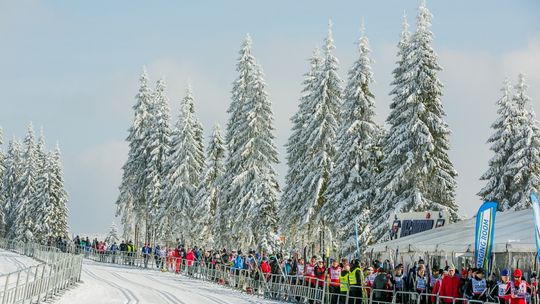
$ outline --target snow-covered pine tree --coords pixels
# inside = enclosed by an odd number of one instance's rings
[[[5,195],[5,191],[4,186],[2,182],[4,178],[5,168],[6,170],[5,163],[5,157],[3,149],[3,130],[0,126],[0,237],[4,237],[6,232],[6,219],[7,203]]]
[[[51,213],[49,217],[49,235],[55,237],[68,237],[68,214],[69,212],[67,204],[69,199],[67,191],[65,188],[62,165],[61,158],[61,151],[58,143],[57,142],[54,152],[49,154],[49,161],[50,167],[49,171],[50,177],[50,193],[49,195],[51,199]]]
[[[149,151],[149,155],[145,170],[146,182],[147,211],[145,216],[146,222],[145,226],[151,228],[146,230],[146,239],[148,243],[154,236],[160,236],[161,231],[155,231],[157,224],[160,220],[158,216],[162,203],[162,198],[161,193],[165,183],[164,176],[165,176],[164,165],[169,147],[170,135],[170,125],[169,106],[168,99],[165,93],[166,83],[162,78],[157,83],[153,98],[148,110],[149,112],[149,119],[145,147]]]
[[[219,206],[220,180],[224,171],[224,166],[223,161],[225,153],[224,141],[221,134],[221,129],[219,125],[215,125],[207,149],[206,168],[199,187],[196,199],[197,205],[194,211],[196,219],[194,230],[198,232],[196,242],[201,245],[215,245],[215,238],[219,238],[220,231],[218,227],[219,219],[218,210]]]
[[[53,211],[52,209],[51,194],[50,169],[49,156],[45,144],[45,137],[42,128],[40,134],[36,148],[36,161],[35,184],[35,194],[31,197],[30,197],[28,209],[31,216],[33,225],[30,229],[33,233],[35,242],[45,243],[49,234],[51,224],[55,223],[50,220]]]
[[[117,202],[117,216],[121,216],[121,220],[123,227],[123,232],[126,239],[138,238],[141,231],[144,227],[147,212],[146,183],[146,168],[149,156],[148,149],[146,149],[148,131],[149,115],[149,110],[153,97],[149,84],[148,75],[144,68],[139,80],[140,84],[138,93],[136,96],[136,103],[133,108],[134,112],[134,119],[127,138],[129,145],[128,159],[123,166],[123,175],[121,184],[119,188],[120,192]]]
[[[105,240],[106,243],[108,244],[112,244],[120,241],[120,239],[118,235],[118,232],[117,227],[114,221],[113,221],[111,225],[110,230]]]
[[[227,153],[225,160],[225,172],[222,178],[221,183],[220,203],[222,212],[219,219],[220,238],[218,241],[219,247],[232,248],[229,246],[239,246],[235,241],[235,232],[232,231],[233,225],[242,216],[238,213],[241,208],[238,205],[239,197],[235,196],[239,194],[233,192],[231,187],[237,176],[241,174],[240,162],[237,158],[241,147],[239,135],[239,129],[244,127],[245,117],[246,113],[243,112],[243,105],[251,94],[249,84],[253,82],[256,66],[255,59],[251,53],[251,38],[248,34],[242,45],[236,67],[239,77],[233,82],[232,99],[227,112],[229,116],[226,128],[225,143],[226,143]],[[244,234],[243,239],[248,238]]]
[[[23,170],[22,145],[18,139],[14,138],[9,142],[7,153],[5,160],[5,165],[6,169],[2,180],[4,197],[5,201],[5,205],[6,237],[9,239],[13,239],[16,235],[17,202],[17,199],[19,190],[17,187],[18,182],[22,177]]]
[[[481,176],[481,180],[487,181],[487,185],[482,188],[478,194],[483,201],[494,201],[498,203],[498,209],[501,211],[510,209],[510,203],[511,194],[510,185],[514,177],[508,173],[507,164],[514,150],[515,141],[518,136],[519,128],[517,127],[516,116],[518,117],[517,108],[512,99],[512,87],[509,80],[505,79],[502,89],[502,95],[497,103],[499,108],[497,112],[499,116],[491,126],[495,131],[488,140],[491,145],[490,149],[494,152],[494,156],[489,160],[489,169]]]
[[[540,129],[533,110],[526,111],[531,98],[526,93],[527,87],[524,74],[519,74],[518,81],[515,87],[515,93],[512,99],[513,104],[517,111],[515,118],[518,130],[516,139],[514,138],[513,152],[508,160],[507,171],[512,180],[509,190],[511,194],[509,206],[510,210],[523,210],[531,207],[530,194],[533,190],[536,194],[540,188]]]
[[[292,241],[298,240],[303,244],[314,241],[317,236],[317,232],[322,222],[320,210],[325,203],[324,193],[328,185],[330,174],[332,170],[336,147],[335,146],[336,135],[339,127],[342,89],[342,82],[337,72],[339,62],[332,52],[335,48],[332,33],[332,25],[329,21],[328,37],[325,39],[324,54],[320,72],[316,73],[315,87],[308,102],[308,109],[312,109],[311,113],[304,116],[304,129],[302,136],[299,140],[304,148],[302,158],[304,162],[298,173],[302,180],[295,191],[296,195],[293,200],[286,202],[292,204],[294,209],[299,213],[300,221],[291,224],[299,228],[298,234],[293,237]]]
[[[371,67],[372,60],[370,56],[369,42],[364,33],[364,27],[362,23],[361,35],[358,45],[359,56],[348,73],[348,82],[344,92],[344,100],[341,112],[341,124],[337,138],[337,151],[334,161],[334,168],[330,177],[330,182],[325,195],[327,200],[321,211],[328,223],[333,223],[333,230],[337,232],[337,236],[341,242],[341,247],[356,250],[356,243],[354,223],[358,216],[360,243],[363,247],[372,242],[368,224],[371,220],[371,204],[375,195],[374,183],[380,170],[379,165],[382,156],[379,144],[379,139],[383,133],[381,127],[374,122],[375,110],[374,96],[369,87],[374,82]]]
[[[31,205],[32,199],[36,192],[35,192],[37,173],[37,155],[34,131],[32,124],[30,124],[24,142],[24,147],[25,151],[23,155],[22,175],[20,179],[16,181],[17,195],[15,199],[17,208],[17,214],[14,227],[15,229],[14,239],[18,241],[29,242],[34,240],[34,234],[32,229],[34,226],[33,217],[30,211],[35,208]]]
[[[230,115],[227,127],[226,139],[228,151],[225,164],[226,171],[222,180],[222,187],[223,195],[220,201],[221,206],[220,210],[225,210],[227,214],[219,214],[221,220],[223,218],[221,240],[223,245],[243,248],[256,247],[262,250],[274,250],[277,238],[277,218],[276,211],[279,188],[273,166],[278,162],[273,132],[273,116],[270,103],[266,93],[262,70],[256,61],[251,51],[252,39],[247,35],[240,50],[236,70],[239,75],[233,84],[232,95],[232,101],[228,110]]]
[[[380,239],[388,230],[388,217],[394,212],[441,210],[448,212],[451,222],[458,219],[458,207],[455,201],[456,173],[448,157],[450,131],[444,120],[445,113],[440,99],[442,95],[442,85],[436,75],[441,69],[437,61],[437,56],[431,46],[432,34],[430,28],[432,15],[423,2],[418,9],[416,33],[407,41],[407,34],[403,34],[399,46],[400,61],[394,73],[391,112],[387,120],[390,127],[384,146],[383,172],[379,176],[377,183],[378,194],[375,201],[376,217],[380,219],[375,225],[374,236]]]
[[[160,219],[161,231],[180,233],[183,239],[189,243],[193,241],[195,237],[192,230],[194,218],[193,212],[195,205],[195,198],[199,184],[204,164],[204,150],[202,142],[199,141],[199,134],[202,134],[202,126],[195,115],[194,102],[191,86],[187,87],[186,94],[181,103],[178,119],[172,131],[170,148],[165,165],[165,174],[167,182],[166,186],[163,192],[163,202]],[[169,234],[163,237],[170,239],[173,236]]]
[[[302,172],[305,159],[307,142],[305,141],[304,136],[306,122],[313,110],[311,102],[314,93],[319,86],[318,81],[322,63],[319,50],[316,47],[310,60],[310,69],[304,76],[302,95],[299,102],[298,109],[291,119],[292,125],[292,132],[286,145],[288,170],[285,179],[285,184],[280,205],[280,223],[281,231],[286,237],[286,243],[291,246],[299,232],[297,224],[301,221],[300,207],[301,207],[300,195],[302,194],[301,184],[303,180]]]

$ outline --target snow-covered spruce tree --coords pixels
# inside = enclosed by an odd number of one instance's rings
[[[31,205],[32,199],[36,193],[37,163],[37,155],[34,131],[31,123],[24,141],[24,151],[21,178],[17,180],[16,185],[17,191],[17,195],[15,199],[17,208],[17,214],[14,226],[15,230],[14,236],[14,240],[26,242],[34,241],[34,234],[32,229],[34,225],[33,221],[34,219],[30,211],[35,209]]]
[[[304,116],[304,130],[302,136],[299,140],[303,148],[301,159],[304,159],[302,167],[298,172],[302,180],[298,185],[295,198],[285,204],[292,204],[300,217],[300,221],[291,224],[299,227],[297,236],[292,236],[293,240],[300,240],[303,245],[316,240],[318,235],[317,231],[321,223],[320,211],[325,203],[324,193],[328,185],[330,174],[332,170],[336,147],[335,142],[340,120],[341,98],[342,93],[341,80],[338,75],[338,59],[332,54],[335,48],[332,36],[332,25],[330,21],[327,39],[325,39],[324,54],[320,72],[316,73],[315,87],[308,102],[308,109],[312,109],[311,113]]]
[[[294,241],[293,236],[297,237],[299,232],[297,224],[301,221],[302,217],[299,211],[301,206],[300,196],[302,192],[301,184],[303,180],[302,172],[305,159],[307,142],[305,141],[304,136],[306,122],[313,110],[311,102],[313,98],[314,93],[318,87],[318,81],[322,63],[319,50],[316,47],[309,61],[310,63],[310,70],[304,76],[302,95],[299,102],[298,109],[291,119],[293,125],[291,134],[286,145],[288,170],[285,179],[285,185],[281,199],[280,210],[280,223],[281,231],[286,237],[286,241],[288,245],[292,245]]]
[[[510,196],[509,208],[512,210],[523,210],[531,207],[530,196],[531,191],[538,193],[540,186],[540,129],[533,110],[526,111],[530,99],[526,94],[527,86],[525,80],[525,75],[520,74],[518,78],[518,82],[515,88],[515,93],[512,99],[513,104],[517,109],[517,115],[516,119],[518,131],[516,139],[514,138],[513,152],[508,161],[508,170],[509,176],[513,178],[510,187],[511,198]]]
[[[205,245],[207,246],[215,244],[214,239],[215,237],[219,238],[220,231],[217,224],[219,222],[218,213],[220,185],[220,180],[224,171],[224,166],[223,161],[225,153],[224,141],[221,134],[221,129],[219,125],[215,125],[207,149],[206,167],[198,191],[196,198],[197,205],[194,211],[197,220],[196,220],[194,229],[197,233],[196,243],[200,245]]]
[[[337,138],[337,151],[334,161],[334,168],[331,173],[329,185],[325,194],[327,200],[325,205],[321,211],[328,223],[331,223],[341,243],[341,248],[352,248],[356,251],[356,243],[354,223],[358,216],[360,243],[363,246],[372,242],[368,224],[371,220],[371,204],[375,195],[374,183],[380,170],[379,165],[382,156],[379,144],[379,139],[383,133],[381,127],[374,122],[375,110],[374,96],[369,87],[374,82],[371,67],[372,60],[370,56],[369,42],[362,24],[362,34],[358,44],[359,56],[348,73],[348,82],[344,92],[344,99],[341,111],[341,123]]]
[[[407,42],[407,34],[403,34],[400,46],[398,67],[394,72],[393,90],[390,94],[394,95],[390,114],[387,120],[390,127],[384,146],[383,172],[379,176],[377,183],[378,194],[375,201],[376,218],[380,219],[375,225],[373,235],[379,239],[388,231],[388,218],[392,212],[401,212],[435,210],[447,211],[452,222],[458,219],[458,207],[455,201],[456,173],[448,157],[450,131],[444,119],[445,115],[441,101],[442,85],[436,75],[441,69],[437,61],[437,56],[431,46],[432,34],[429,29],[432,16],[423,2],[418,11],[416,32]]]
[[[22,178],[23,169],[22,154],[22,145],[18,139],[14,138],[9,142],[7,153],[5,160],[5,164],[6,170],[5,170],[2,182],[2,191],[4,195],[5,203],[6,238],[10,239],[15,238],[16,232],[17,204],[17,199],[19,190],[17,186],[18,181]]]
[[[114,221],[113,221],[111,225],[110,230],[105,240],[105,241],[107,244],[111,244],[115,242],[119,242],[120,240],[118,233],[117,227]]]
[[[36,148],[36,157],[35,188],[35,194],[30,197],[28,207],[32,220],[33,225],[30,229],[33,233],[34,237],[34,241],[44,243],[46,242],[52,224],[54,224],[51,220],[52,211],[51,193],[50,170],[49,156],[45,144],[45,138],[43,133],[43,129],[41,129],[40,134]]]
[[[149,119],[145,145],[149,154],[146,165],[145,172],[146,179],[145,186],[147,187],[146,192],[147,204],[146,208],[147,212],[145,216],[146,222],[145,226],[151,228],[146,230],[146,235],[145,239],[149,242],[156,236],[161,236],[163,231],[155,231],[157,224],[160,220],[158,216],[162,203],[162,198],[161,194],[165,181],[163,178],[165,176],[164,165],[169,147],[170,135],[170,126],[169,103],[165,91],[166,85],[163,79],[157,82],[156,88],[149,109]]]
[[[516,118],[523,115],[518,113],[518,109],[512,99],[512,87],[510,81],[506,79],[502,88],[502,97],[497,101],[499,118],[490,126],[496,131],[488,140],[491,145],[490,149],[494,152],[494,156],[489,160],[489,168],[479,179],[487,181],[487,185],[482,188],[478,194],[483,201],[494,201],[498,203],[498,209],[502,211],[510,209],[510,198],[512,197],[510,185],[513,181],[513,177],[508,171],[507,164],[514,150],[515,143],[519,130]]]
[[[230,115],[227,127],[226,139],[228,151],[225,164],[226,171],[222,180],[222,197],[219,204],[224,204],[220,209],[225,210],[227,214],[220,214],[221,219],[227,221],[221,224],[222,230],[221,242],[228,247],[252,248],[256,246],[260,250],[266,250],[271,251],[275,249],[277,238],[277,218],[276,211],[279,188],[273,166],[278,163],[277,150],[274,144],[273,125],[273,115],[265,88],[262,71],[251,52],[251,38],[247,35],[240,50],[236,70],[239,75],[233,84],[232,95],[232,101],[228,110]]]
[[[50,192],[49,196],[51,201],[51,213],[48,218],[49,220],[49,235],[55,237],[68,237],[68,214],[69,212],[67,204],[69,199],[67,191],[65,188],[61,158],[61,151],[57,142],[54,152],[49,153],[49,169],[50,179],[49,177],[50,185]]]
[[[172,131],[170,148],[165,165],[165,177],[167,182],[163,194],[163,204],[161,208],[160,219],[161,231],[179,233],[184,241],[191,243],[195,237],[192,230],[194,218],[193,210],[195,205],[195,198],[204,165],[204,151],[202,142],[199,141],[197,133],[202,131],[202,126],[195,116],[194,101],[190,85],[187,87],[186,94],[181,103],[178,119]],[[165,238],[171,238],[173,235],[166,235]]]
[[[127,138],[129,145],[128,159],[123,166],[123,175],[121,184],[119,188],[120,192],[117,202],[117,216],[120,216],[123,227],[124,237],[127,239],[137,238],[144,226],[147,213],[147,202],[146,193],[148,189],[146,185],[146,169],[150,152],[146,149],[148,130],[148,124],[150,120],[149,110],[153,97],[149,84],[148,75],[144,68],[140,78],[140,85],[138,94],[136,96],[136,103],[133,108],[134,112],[134,119]]]

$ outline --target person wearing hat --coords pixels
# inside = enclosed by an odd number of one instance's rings
[[[403,268],[404,270],[403,264],[400,264],[395,267],[394,272],[392,279],[392,284],[394,288],[395,291],[399,292],[403,292],[405,289],[405,280],[406,282],[403,272]],[[401,303],[405,302],[404,294],[402,293],[398,293],[396,297],[396,303]]]
[[[319,258],[317,262],[317,264],[314,269],[314,273],[317,280],[317,284],[319,287],[323,287],[325,282],[326,268],[324,264],[324,262],[322,258]]]
[[[378,273],[374,280],[373,285],[373,302],[391,302],[392,294],[386,291],[392,289],[392,284],[388,276],[384,267],[378,267]]]
[[[441,287],[442,281],[442,280],[444,277],[445,273],[443,269],[438,269],[436,278],[435,279],[435,283],[434,283],[432,288],[431,289],[431,294],[435,295],[431,297],[431,303],[437,303],[436,296],[439,292]],[[434,278],[429,278],[432,279]],[[431,280],[430,283],[431,285]]]
[[[481,301],[486,301],[487,297],[487,282],[484,276],[484,270],[480,268],[473,270],[473,277],[468,283],[466,289],[466,294],[469,299]]]
[[[437,281],[441,276],[440,272],[439,274],[439,270],[438,266],[434,266],[431,270],[431,274],[429,276],[429,289],[430,293],[435,294],[433,291],[434,288]]]
[[[315,275],[314,271],[316,264],[317,257],[315,256],[311,256],[313,257],[309,260],[311,261],[305,265],[304,278],[305,276],[305,282],[312,287],[315,287],[315,281],[314,279]]]
[[[367,270],[367,274],[365,280],[366,280],[366,284],[369,288],[370,287],[373,285],[374,280],[377,275],[377,273],[375,272],[373,267],[368,267]]]
[[[500,274],[500,279],[495,285],[493,289],[492,288],[491,296],[493,299],[497,299],[498,303],[503,304],[508,303],[508,302],[510,298],[510,291],[509,270],[507,269],[503,269]]]
[[[424,264],[419,264],[417,268],[416,275],[414,279],[413,280],[414,292],[415,290],[418,294],[422,294],[427,293],[428,287],[428,283],[427,276],[425,272],[426,268]],[[422,295],[419,302],[423,304],[427,302],[427,297]]]
[[[342,262],[340,266],[342,270],[340,274],[340,292],[341,296],[340,301],[342,304],[346,298],[348,293],[349,293],[350,284],[349,280],[350,266],[348,262],[348,260],[346,264]]]
[[[349,273],[348,274],[348,279],[350,286],[349,297],[350,295],[350,302],[355,303],[361,303],[362,299],[367,298],[365,289],[361,286],[364,281],[364,276],[362,271],[360,267],[360,262],[358,259],[354,259],[351,264]]]
[[[329,291],[331,295],[331,304],[337,304],[339,299],[340,287],[340,277],[342,270],[340,266],[338,261],[334,259],[332,259],[331,263],[331,267],[328,268],[328,276],[330,280],[329,287]]]
[[[514,271],[514,280],[511,284],[510,304],[526,304],[531,294],[531,289],[529,284],[524,280],[522,280],[522,272],[519,268]]]
[[[459,277],[456,274],[456,270],[453,264],[448,267],[448,275],[443,277],[439,294],[440,298],[443,303],[453,303],[453,298],[459,298],[460,296],[459,290],[461,282]]]

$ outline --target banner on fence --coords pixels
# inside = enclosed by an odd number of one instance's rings
[[[493,244],[495,225],[495,221],[497,206],[497,202],[486,202],[479,208],[476,218],[475,253],[476,267],[485,269],[487,272],[490,269],[491,255]]]

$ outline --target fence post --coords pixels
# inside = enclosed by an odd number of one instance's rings
[[[6,278],[6,281],[4,291],[2,298],[2,304],[6,304],[7,290],[8,292],[9,279],[11,274],[8,274]]]

